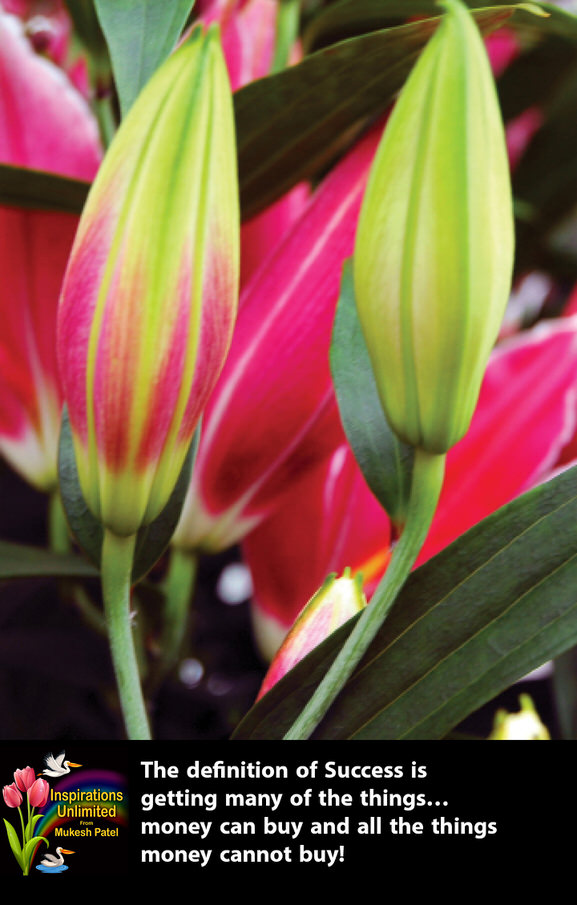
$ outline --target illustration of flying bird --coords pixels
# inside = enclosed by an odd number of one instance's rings
[[[79,767],[83,765],[63,759],[65,758],[65,752],[61,752],[56,758],[51,754],[45,756],[45,768],[40,775],[48,776],[52,778],[57,778],[69,773],[71,767]]]

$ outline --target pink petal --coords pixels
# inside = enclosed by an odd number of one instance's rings
[[[369,490],[348,446],[342,445],[326,460],[293,486],[290,496],[272,515],[243,540],[243,556],[251,571],[254,589],[253,612],[258,641],[265,656],[270,657],[306,602],[331,572],[340,573],[350,566],[353,575],[362,571],[366,595],[371,594],[389,559],[390,525],[388,518]]]
[[[240,314],[228,359],[204,418],[202,436],[193,485],[175,542],[218,548],[236,541],[267,514],[276,498],[288,489],[296,477],[335,448],[342,433],[333,411],[335,405],[328,359],[330,339],[343,262],[352,252],[357,218],[370,164],[380,135],[380,127],[366,136],[326,179],[278,249],[247,286],[241,300]]]
[[[577,318],[550,322],[543,322],[533,329],[505,343],[493,354],[483,384],[478,405],[468,434],[448,453],[446,478],[437,513],[419,560],[423,562],[473,525],[538,482],[557,461],[561,450],[575,429],[577,381]]]
[[[277,248],[290,227],[298,218],[304,209],[309,197],[309,187],[305,184],[300,184],[279,200],[259,214],[244,223],[241,232],[241,286],[244,287],[260,266]]]
[[[506,124],[506,139],[511,169],[514,170],[518,164],[536,132],[540,129],[543,123],[544,119],[543,113],[536,107],[531,107],[523,112],[513,120]]]
[[[20,23],[14,18],[0,13],[0,95],[3,113],[0,122],[0,161],[88,180],[92,179],[99,165],[101,153],[96,123],[85,102],[60,69],[35,53],[24,36]]]
[[[57,304],[64,272],[78,221],[76,216],[53,212],[0,208],[0,261],[3,277],[0,293],[0,450],[27,479],[46,489],[54,484],[56,477],[56,446],[60,422],[61,394],[55,351]],[[101,150],[95,121],[85,103],[55,66],[37,56],[24,36],[19,21],[0,12],[0,162],[45,169],[66,175],[91,178],[98,166]]]
[[[485,45],[494,75],[497,79],[503,72],[519,54],[521,50],[519,42],[514,32],[505,28],[500,28],[485,39]]]

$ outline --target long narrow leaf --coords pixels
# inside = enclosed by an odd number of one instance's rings
[[[23,578],[54,577],[64,577],[85,578],[97,576],[96,568],[77,555],[58,554],[36,547],[0,541],[0,580]]]
[[[441,739],[467,716],[532,669],[577,644],[577,471],[575,467],[527,494],[490,516],[412,574],[369,652],[314,736],[323,739]],[[306,658],[251,710],[237,731],[236,738],[281,738],[314,689],[350,630],[351,621]]]
[[[321,13],[313,19],[305,34],[305,46],[309,48],[344,39],[352,34],[359,34],[383,28],[399,21],[405,21],[411,17],[439,15],[436,0],[341,0],[323,9]],[[520,15],[515,17],[514,24],[516,28],[535,30],[545,34],[560,34],[573,41],[577,40],[577,17],[551,3],[536,3],[519,4]],[[477,0],[464,0],[473,11],[510,5],[509,0],[489,0],[483,3]],[[538,17],[534,15],[540,11],[547,15]]]
[[[41,171],[0,164],[0,204],[33,209],[43,209],[78,214],[82,211],[89,189],[89,183]]]

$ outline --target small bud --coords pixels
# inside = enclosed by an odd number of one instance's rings
[[[346,621],[366,606],[366,600],[362,588],[362,581],[360,576],[352,578],[346,569],[344,575],[338,579],[334,574],[329,577],[302,610],[274,658],[261,687],[258,698],[261,697],[304,657]]]
[[[550,740],[550,734],[546,727],[541,721],[532,700],[529,695],[523,694],[519,698],[521,710],[515,713],[509,713],[503,709],[498,710],[495,716],[493,728],[488,740]]]
[[[446,14],[416,64],[393,111],[376,156],[362,208],[356,240],[354,266],[357,305],[383,408],[395,433],[405,442],[431,453],[443,454],[466,433],[474,410],[488,357],[498,334],[510,289],[514,249],[512,201],[505,137],[493,78],[481,36],[468,10],[457,0],[445,0]]]

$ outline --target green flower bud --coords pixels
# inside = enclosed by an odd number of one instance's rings
[[[521,708],[519,712],[509,713],[502,708],[496,712],[492,731],[488,740],[550,740],[550,735],[548,729],[542,722],[529,695],[523,694],[518,698]]]
[[[403,441],[432,453],[444,453],[466,433],[475,407],[486,364],[499,330],[510,289],[514,251],[514,229],[510,180],[505,138],[494,82],[480,33],[467,9],[457,0],[445,0],[446,14],[414,67],[393,111],[374,162],[359,221],[354,258],[355,289],[358,311],[372,362],[381,401],[392,428]]]

